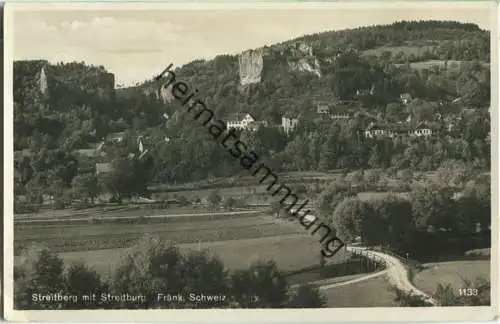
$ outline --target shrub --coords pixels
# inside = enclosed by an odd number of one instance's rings
[[[14,309],[55,309],[62,308],[63,304],[58,302],[44,301],[34,301],[31,294],[46,294],[59,292],[64,290],[63,265],[63,261],[54,253],[47,248],[39,246],[33,245],[22,252],[20,256],[20,265],[14,269],[15,276],[14,285]]]
[[[394,293],[395,293],[395,297],[394,301],[401,307],[428,307],[433,305],[427,302],[426,302],[423,296],[405,292],[394,287],[390,287],[389,289]]]
[[[289,299],[286,303],[285,308],[320,308],[325,307],[326,303],[326,298],[320,294],[319,289],[315,288],[306,285],[302,285],[296,290],[291,292]]]
[[[99,297],[101,293],[108,293],[108,283],[102,282],[99,275],[96,271],[89,269],[82,263],[74,263],[69,268],[65,277],[65,289],[68,294],[78,296],[78,300],[76,304],[72,302],[66,303],[66,308],[75,309],[93,309],[101,307],[109,307],[109,305],[104,304],[102,305]],[[95,300],[84,301],[83,296],[95,294],[96,298]]]
[[[277,308],[284,307],[287,299],[287,285],[284,273],[279,271],[274,261],[270,261],[265,263],[261,262],[253,263],[248,270],[240,270],[233,273],[230,280],[230,294],[233,299],[233,305],[237,305],[242,308]]]

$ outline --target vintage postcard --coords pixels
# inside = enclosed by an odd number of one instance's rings
[[[80,321],[234,323],[386,321],[466,321],[493,320],[498,313],[498,57],[497,6],[488,2],[372,3],[284,3],[260,2],[20,4],[5,4],[4,151],[4,307],[7,321]]]

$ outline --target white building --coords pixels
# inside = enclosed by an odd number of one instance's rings
[[[110,133],[108,136],[108,141],[113,142],[121,142],[123,140],[125,133],[126,132],[117,132],[115,133]]]
[[[250,123],[255,122],[255,120],[250,114],[246,113],[237,113],[230,116],[227,121],[227,128],[230,129],[232,128],[242,130],[247,129]]]
[[[394,136],[393,135],[392,131],[388,129],[389,128],[385,126],[378,123],[373,122],[366,128],[365,133],[365,137],[370,138],[390,137]]]
[[[298,118],[292,118],[282,117],[282,121],[281,125],[285,133],[287,134],[297,127],[298,123]]]
[[[432,129],[428,125],[424,123],[420,123],[413,131],[411,135],[419,137],[424,137],[431,136],[432,134]]]

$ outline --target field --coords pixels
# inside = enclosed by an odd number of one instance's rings
[[[153,209],[146,205],[138,206],[127,205],[123,206],[110,206],[89,208],[78,210],[69,209],[61,210],[44,210],[35,214],[16,214],[14,218],[21,221],[21,220],[38,219],[36,220],[47,219],[82,218],[91,218],[98,217],[96,218],[115,217],[146,216],[165,214],[181,214],[202,213],[211,212],[204,206],[182,206],[184,207],[172,206],[161,210],[157,209]]]
[[[153,197],[156,199],[164,199],[167,197],[171,198],[176,195],[185,197],[191,200],[197,197],[202,200],[209,196],[212,191],[217,190],[222,197],[231,196],[235,198],[243,197],[247,199],[247,203],[266,203],[270,201],[272,192],[266,190],[267,184],[258,184],[259,177],[242,177],[237,179],[229,178],[222,178],[218,179],[212,183],[206,183],[202,185],[199,183],[187,183],[180,185],[172,186],[160,185],[150,186],[150,189],[154,191]],[[317,182],[323,183],[342,179],[343,175],[340,171],[336,170],[329,172],[290,172],[278,174],[278,184],[288,185],[292,190],[294,186],[299,184],[310,185]]]
[[[218,189],[219,194],[223,197],[231,197],[236,198],[247,197],[247,203],[264,203],[266,200],[271,198],[271,194],[266,190],[266,186],[262,185],[260,186],[255,185],[251,186],[238,186]],[[177,196],[183,196],[192,201],[196,198],[200,198],[202,202],[216,189],[212,188],[206,188],[208,189],[190,190],[186,190],[163,192],[153,194],[153,199],[157,199],[160,200]]]
[[[438,283],[447,284],[451,284],[456,289],[465,287],[462,278],[465,278],[473,282],[478,276],[490,280],[490,260],[475,260],[473,261],[452,261],[426,264],[427,269],[420,272],[415,275],[414,280],[415,286],[425,292],[431,294],[435,292]]]
[[[373,49],[367,50],[362,53],[365,55],[381,55],[384,51],[388,51],[395,55],[401,52],[405,53],[406,55],[413,54],[417,56],[422,54],[427,51],[431,51],[435,46],[427,45],[418,46],[414,45],[408,45],[404,46],[386,46],[380,47]]]
[[[431,60],[427,61],[417,62],[410,63],[410,67],[413,69],[419,70],[424,69],[429,69],[434,66],[444,67],[446,61],[448,64],[447,67],[451,69],[459,69],[460,65],[464,63],[463,61],[459,61],[447,60],[449,61],[439,60]],[[489,63],[483,62],[482,64],[485,66],[489,66]]]
[[[16,225],[15,231],[16,251],[32,242],[45,244],[60,253],[61,257],[68,261],[84,260],[88,265],[103,273],[109,271],[118,262],[129,246],[146,233],[155,235],[166,241],[170,241],[179,246],[182,251],[204,249],[219,255],[229,269],[245,268],[254,260],[275,260],[281,269],[285,271],[299,270],[319,263],[320,249],[317,236],[312,236],[299,226],[287,221],[280,222],[270,216],[245,216],[220,220],[181,221],[173,223],[141,224],[123,224],[109,223],[76,225],[62,224],[56,226],[50,225]],[[340,261],[348,257],[340,251],[334,258]]]
[[[377,200],[382,199],[390,195],[394,195],[395,196],[403,199],[407,199],[408,197],[408,193],[404,192],[400,193],[393,192],[395,193],[389,192],[370,192],[366,191],[368,192],[361,192],[357,194],[358,198],[361,200],[366,201]]]
[[[211,219],[207,216],[199,217],[177,217],[174,222],[169,220],[162,222],[131,223],[103,222],[105,223],[61,224],[16,224],[14,229],[15,237],[14,251],[18,251],[21,247],[33,242],[44,244],[59,252],[81,251],[92,250],[121,248],[130,246],[145,233],[154,234],[161,238],[178,244],[183,243],[206,242],[275,236],[299,233],[304,234],[300,227],[284,227],[275,223],[272,217],[249,215],[243,215],[236,217],[227,216],[222,219]]]
[[[295,271],[319,264],[319,247],[316,238],[306,234],[288,235],[260,238],[233,240],[198,243],[179,244],[177,245],[182,252],[186,252],[190,250],[206,250],[219,256],[227,268],[231,270],[247,268],[253,261],[262,260],[260,261],[274,260],[282,271]],[[115,269],[121,258],[126,254],[128,249],[109,249],[105,250],[101,250],[59,253],[59,254],[67,263],[82,260],[101,274],[107,274]],[[340,252],[334,256],[335,260],[340,262],[349,256],[346,253]]]
[[[322,291],[322,293],[327,299],[327,307],[385,307],[398,306],[394,301],[395,296],[389,289],[390,287],[389,282],[386,276],[382,276],[380,277],[372,278],[361,282],[333,288]]]

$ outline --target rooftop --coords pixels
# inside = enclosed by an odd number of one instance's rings
[[[243,120],[247,115],[251,117],[250,118],[254,119],[250,114],[246,113],[234,113],[230,115],[229,115],[227,119],[227,122],[239,122]]]

